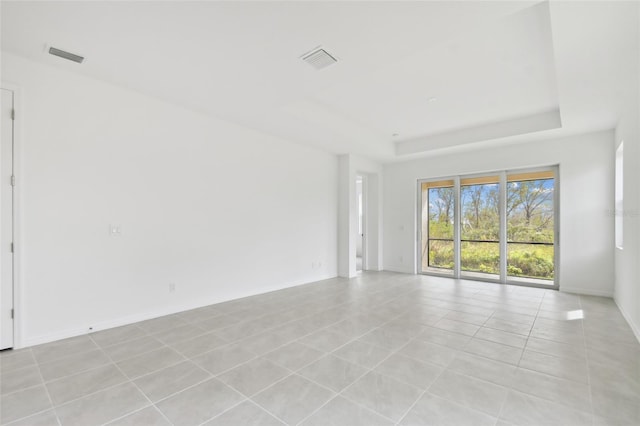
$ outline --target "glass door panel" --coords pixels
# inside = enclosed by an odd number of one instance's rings
[[[431,181],[419,181],[418,193],[420,200],[420,207],[418,270],[422,273],[468,279],[476,279],[551,288],[557,288],[556,277],[556,267],[558,252],[556,213],[557,193],[556,166],[533,171],[493,172],[486,175],[462,176]]]
[[[555,181],[553,171],[512,174],[507,175],[507,191],[506,202],[507,224],[507,280],[512,281],[547,285],[554,286],[555,260],[555,232],[554,201]]]
[[[421,184],[422,201],[421,240],[421,272],[432,273],[454,276],[454,221],[455,193],[453,180],[441,180],[443,181],[426,182]]]
[[[460,255],[461,277],[500,280],[500,180],[499,176],[484,176],[472,178],[463,178],[460,182]]]

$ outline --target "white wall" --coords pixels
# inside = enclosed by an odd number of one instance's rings
[[[19,143],[20,238],[18,242],[20,279],[17,311],[22,345],[29,345],[129,322],[333,276],[337,274],[337,156],[290,143],[101,82],[3,53],[2,79],[22,88],[18,121],[22,131]],[[122,225],[122,237],[109,237],[109,224]],[[176,283],[176,292],[169,293],[169,283]]]
[[[627,58],[629,62],[623,69],[628,73],[630,85],[624,93],[624,99],[620,109],[621,116],[615,134],[616,149],[620,142],[624,140],[624,196],[624,204],[623,211],[617,213],[623,221],[623,234],[624,246],[622,250],[616,248],[615,261],[615,301],[640,341],[640,161],[640,84],[638,80],[640,73],[640,53],[634,57]],[[636,34],[629,34],[629,39],[636,42],[636,51],[640,51],[639,29],[640,15],[640,6],[635,3],[636,17],[631,14],[625,18],[632,20],[636,25],[628,25],[623,28],[633,28]]]
[[[556,140],[490,148],[468,152],[437,156],[400,163],[384,165],[384,265],[387,270],[412,273],[416,270],[416,254],[417,179],[429,178],[559,164],[560,222],[560,257],[559,280],[560,290],[590,294],[612,296],[614,287],[613,272],[614,221],[610,210],[613,204],[614,157],[612,132],[602,132]]]
[[[615,300],[640,341],[640,272],[639,268],[640,260],[640,205],[639,201],[640,181],[640,140],[637,120],[630,115],[632,109],[623,117],[616,129],[616,147],[624,140],[624,179],[623,198],[624,205],[622,211],[616,211],[617,219],[623,221],[623,249],[615,248]]]

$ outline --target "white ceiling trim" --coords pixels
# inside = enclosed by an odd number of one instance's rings
[[[472,127],[403,141],[395,142],[395,149],[396,155],[405,155],[418,153],[483,141],[553,129],[562,128],[561,118],[559,108],[546,112]]]

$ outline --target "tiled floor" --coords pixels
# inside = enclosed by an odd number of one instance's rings
[[[640,346],[611,299],[579,296],[537,289],[389,273],[364,273],[352,280],[334,279],[216,305],[1,355],[1,423],[16,425],[228,425],[474,425],[640,425]]]

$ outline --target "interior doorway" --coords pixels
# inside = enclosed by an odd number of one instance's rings
[[[365,254],[366,250],[365,237],[365,204],[364,177],[360,175],[356,175],[356,198],[358,217],[358,226],[356,242],[356,270],[361,271],[366,269],[365,264],[366,264],[365,260],[366,258]]]
[[[12,348],[14,344],[14,252],[13,221],[14,187],[15,183],[14,176],[14,91],[1,88],[1,114],[0,163],[0,302],[0,350]]]

